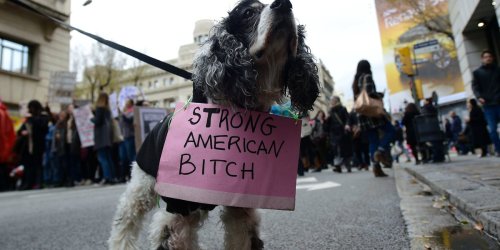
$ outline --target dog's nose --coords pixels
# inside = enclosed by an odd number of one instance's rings
[[[289,11],[292,9],[292,5],[290,1],[288,0],[276,0],[271,4],[270,8],[274,10],[281,11],[285,11],[283,12]]]

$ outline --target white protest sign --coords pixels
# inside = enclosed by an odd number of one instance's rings
[[[118,94],[115,92],[113,92],[113,93],[109,95],[109,101],[110,109],[112,113],[113,118],[115,118],[119,116],[118,103]]]
[[[137,87],[133,86],[126,86],[121,89],[121,90],[118,97],[119,108],[122,109],[125,107],[126,101],[130,99],[133,100],[137,99],[138,97],[141,93],[139,89]]]
[[[49,90],[49,101],[62,104],[71,104],[73,101],[72,95],[76,86],[76,72],[58,71],[60,72],[55,72],[51,75],[50,79]]]
[[[78,108],[73,111],[73,114],[75,118],[75,121],[80,138],[82,146],[82,148],[88,147],[94,145],[94,123],[90,120],[94,117],[91,108],[89,104],[82,107]]]

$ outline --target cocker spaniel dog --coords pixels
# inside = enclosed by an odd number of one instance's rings
[[[258,111],[270,111],[271,105],[290,99],[293,109],[299,112],[305,112],[312,109],[314,103],[319,94],[317,67],[308,47],[304,44],[304,27],[296,24],[292,9],[292,5],[289,0],[276,0],[270,4],[264,4],[256,0],[241,0],[229,15],[213,28],[209,39],[204,43],[195,57],[193,77],[194,87],[194,102],[212,103]],[[137,249],[136,243],[144,216],[156,206],[157,202],[154,189],[158,167],[169,124],[167,117],[152,130],[145,140],[137,156],[137,162],[132,169],[132,178],[125,191],[121,196],[113,222],[109,244],[109,249]],[[197,241],[197,231],[207,217],[208,212],[217,206],[212,204],[204,204],[165,197],[161,197],[167,204],[166,211],[159,209],[153,216],[149,234],[152,249],[199,249]],[[263,243],[259,236],[259,226],[260,220],[256,210],[251,208],[224,207],[221,217],[225,230],[224,242],[225,249],[263,249]]]

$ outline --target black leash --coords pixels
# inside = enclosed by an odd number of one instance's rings
[[[192,73],[185,70],[172,65],[149,56],[129,48],[103,38],[93,34],[87,32],[72,26],[45,13],[34,8],[27,4],[22,0],[10,0],[16,3],[29,10],[47,18],[70,30],[74,30],[93,39],[110,47],[117,50],[122,52],[139,60],[158,68],[189,80],[192,78]]]

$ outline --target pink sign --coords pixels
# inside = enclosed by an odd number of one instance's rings
[[[185,109],[180,102],[176,108],[161,156],[155,189],[162,196],[203,203],[240,207],[263,208],[287,210],[294,210],[295,204],[296,180],[300,139],[301,123],[289,118],[277,116],[266,113],[242,110],[209,104],[190,103]]]

